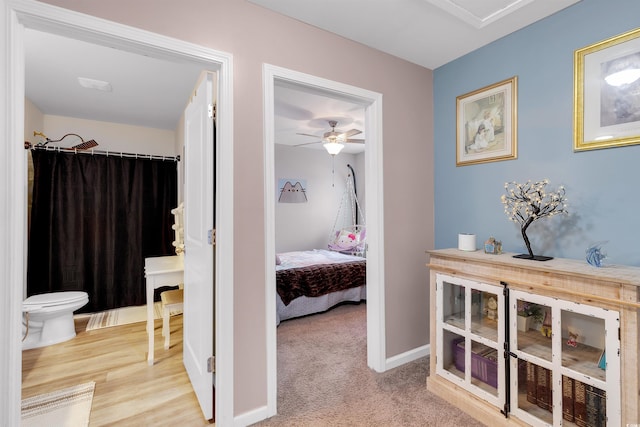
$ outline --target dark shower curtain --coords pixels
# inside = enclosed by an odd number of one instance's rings
[[[34,169],[34,186],[28,249],[27,295],[59,291],[81,290],[89,293],[89,303],[80,311],[91,312],[146,303],[144,272],[144,257],[174,255],[172,226],[174,218],[170,210],[177,206],[177,170],[175,161],[158,160],[99,155],[77,154],[54,151],[32,150]]]

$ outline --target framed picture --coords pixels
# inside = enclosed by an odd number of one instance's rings
[[[278,194],[278,203],[307,203],[307,187],[306,180],[302,179],[279,179],[277,192]]]
[[[517,76],[457,97],[456,106],[457,135],[456,140],[456,166],[460,166],[488,162],[513,159],[517,159]]]
[[[574,151],[578,151],[616,147],[640,143],[640,28],[575,51],[574,56]]]

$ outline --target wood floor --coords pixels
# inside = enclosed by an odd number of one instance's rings
[[[215,425],[204,419],[182,362],[182,316],[174,316],[171,320],[171,348],[164,351],[161,335],[161,320],[155,320],[155,365],[149,367],[147,363],[147,338],[144,322],[106,328],[85,332],[86,320],[76,320],[77,336],[70,341],[42,348],[23,351],[22,382],[22,398],[28,397],[91,381],[96,383],[90,418],[90,427],[107,426],[207,426]]]

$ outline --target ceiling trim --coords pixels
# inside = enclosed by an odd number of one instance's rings
[[[478,29],[480,29],[491,24],[525,6],[533,2],[535,0],[505,0],[501,2],[496,2],[492,8],[484,11],[479,16],[478,12],[474,12],[464,7],[465,0],[424,0],[434,5],[449,13],[455,17]],[[478,5],[477,0],[467,0],[468,4]]]

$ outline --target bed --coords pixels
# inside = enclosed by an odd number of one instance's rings
[[[366,299],[366,259],[360,256],[348,255],[333,251],[320,249],[305,251],[285,252],[277,255],[276,262],[276,296],[277,324],[284,320],[325,311],[342,302],[359,302]]]

